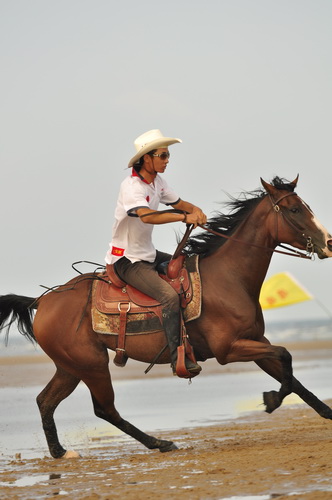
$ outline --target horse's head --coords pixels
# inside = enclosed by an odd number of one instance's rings
[[[292,183],[285,183],[276,178],[272,185],[261,179],[261,183],[268,194],[275,212],[275,221],[272,220],[271,233],[278,243],[286,243],[303,250],[312,251],[316,253],[320,259],[332,257],[332,236],[318,221],[309,207],[294,191],[298,181],[298,175]]]

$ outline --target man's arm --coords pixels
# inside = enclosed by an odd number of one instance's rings
[[[163,224],[175,222],[185,222],[186,213],[182,213],[168,212],[164,213],[161,211],[156,211],[143,207],[145,208],[140,208],[136,210],[136,214],[139,216],[141,221],[145,223],[152,224]]]
[[[176,210],[180,210],[184,213],[168,213],[156,212],[148,208],[141,208],[137,209],[136,213],[140,218],[142,222],[152,224],[163,224],[175,222],[184,222],[189,224],[193,224],[195,228],[199,224],[206,224],[207,218],[200,208],[190,203],[180,199],[180,201],[172,205]]]

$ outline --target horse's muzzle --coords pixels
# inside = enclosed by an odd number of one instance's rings
[[[323,248],[319,250],[317,250],[317,255],[319,259],[331,258],[332,256],[332,239],[327,239],[325,248]]]

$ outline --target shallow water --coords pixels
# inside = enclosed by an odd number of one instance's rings
[[[253,411],[265,411],[262,402],[262,391],[279,389],[279,384],[262,371],[254,371],[243,373],[224,373],[196,377],[190,385],[187,381],[173,377],[118,381],[114,382],[116,398],[116,407],[123,417],[146,432],[154,432],[161,430],[178,429],[213,424],[239,416],[244,416]],[[1,446],[0,461],[19,454],[23,458],[38,458],[49,455],[41,425],[38,408],[34,400],[43,387],[28,387],[24,388],[0,388],[0,424]],[[74,393],[60,405],[55,414],[55,418],[62,444],[68,449],[74,449],[86,456],[90,447],[103,446],[103,436],[108,440],[112,437],[121,441],[120,433],[116,428],[94,416],[89,392],[84,384],[80,384]],[[323,400],[332,397],[332,390],[330,382],[332,375],[332,364],[328,359],[295,365],[295,376],[310,390]],[[301,402],[294,394],[286,397],[285,404],[295,404]]]

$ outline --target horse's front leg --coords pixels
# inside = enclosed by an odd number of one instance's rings
[[[273,360],[278,362],[280,368],[278,381],[279,379],[281,386],[279,391],[263,392],[263,399],[266,406],[266,412],[271,413],[281,405],[284,398],[292,392],[293,373],[292,366],[292,359],[291,355],[284,347],[271,345],[266,339],[260,342],[246,339],[241,339],[234,342],[231,346],[229,351],[225,357],[218,361],[222,364],[226,364],[234,362],[254,361],[258,364],[262,360],[266,365]]]
[[[296,394],[305,402],[318,413],[321,417],[332,420],[332,409],[323,402],[307,389],[293,376],[292,385],[292,391]],[[256,361],[257,365],[268,374],[275,379],[279,381],[281,380],[281,368],[280,363],[276,361],[266,360],[262,360],[260,361]]]

